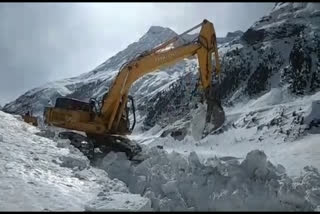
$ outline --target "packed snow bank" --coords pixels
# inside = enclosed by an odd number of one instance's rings
[[[198,106],[199,106],[193,113],[193,117],[191,121],[190,128],[190,134],[195,140],[199,140],[202,138],[202,134],[206,124],[206,105],[199,104]]]
[[[320,121],[320,100],[316,100],[318,101],[313,101],[310,106],[306,112],[305,121],[307,123],[309,123],[313,121]]]
[[[255,108],[259,108],[267,106],[272,106],[280,104],[284,104],[284,103],[292,101],[292,96],[288,95],[288,92],[286,88],[271,88],[269,92],[252,101],[252,103],[248,105],[250,109]]]
[[[200,161],[196,153],[192,152],[187,156],[174,152],[169,153],[161,149],[153,147],[147,153],[148,158],[138,165],[132,165],[125,157],[124,153],[109,153],[102,161],[100,167],[107,171],[110,177],[119,179],[125,182],[132,193],[138,193],[150,199],[152,203],[152,208],[156,211],[248,211],[256,210],[257,211],[312,211],[320,208],[320,175],[316,168],[310,167],[305,167],[304,172],[300,177],[293,179],[286,175],[284,167],[280,165],[276,166],[269,162],[264,152],[258,150],[254,150],[248,153],[245,159],[241,163],[237,158],[231,157],[213,158],[209,159],[204,162]]]
[[[56,142],[47,138],[36,135],[41,130],[22,121],[21,117],[10,115],[0,111],[0,211],[73,211],[96,210],[124,210],[135,211],[144,210],[148,207],[149,199],[140,196],[136,194],[130,194],[124,183],[116,179],[111,180],[105,171],[90,167],[88,159],[77,149],[63,141]],[[99,197],[104,193],[113,199],[112,205],[105,197]],[[103,207],[99,206],[104,203]]]

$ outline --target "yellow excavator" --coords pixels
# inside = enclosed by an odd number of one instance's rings
[[[112,84],[108,92],[104,95],[101,103],[91,98],[89,103],[69,98],[57,98],[55,107],[45,107],[44,114],[44,120],[46,124],[75,131],[84,132],[86,136],[72,131],[68,131],[60,133],[60,137],[68,138],[73,142],[78,142],[78,147],[91,159],[94,153],[94,148],[98,147],[102,151],[106,153],[110,151],[118,151],[125,152],[130,160],[141,151],[141,147],[130,140],[125,136],[131,134],[136,122],[135,117],[135,110],[133,98],[129,94],[130,88],[134,82],[143,76],[164,67],[172,65],[179,61],[192,56],[197,55],[199,66],[200,80],[207,106],[206,122],[214,125],[212,131],[224,125],[225,115],[218,96],[216,85],[212,84],[213,75],[219,79],[220,67],[215,30],[213,24],[206,19],[202,23],[152,49],[141,54],[123,65]],[[194,41],[169,49],[167,47],[189,32],[194,30],[201,27],[199,35]],[[132,110],[133,116],[133,123],[131,127],[129,117],[130,109]],[[89,142],[90,146],[83,146],[85,142]],[[131,108],[127,106],[130,100]],[[214,52],[214,61],[212,56]]]

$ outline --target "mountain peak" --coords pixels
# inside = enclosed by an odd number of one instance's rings
[[[160,33],[164,31],[172,31],[171,29],[160,26],[151,26],[147,32],[148,33],[154,34],[156,33]]]
[[[166,37],[166,35],[174,36],[178,34],[172,30],[171,29],[167,27],[157,26],[151,26],[145,34],[144,36],[153,36],[151,37],[157,36],[155,37],[159,36],[164,37],[162,36]]]
[[[160,26],[151,26],[145,34],[141,37],[139,41],[143,41],[145,43],[152,43],[150,40],[160,41],[160,43],[172,38],[178,34],[174,32],[174,31],[169,28],[164,27]]]
[[[233,38],[239,36],[241,36],[244,32],[240,30],[239,30],[232,32],[228,32],[226,36],[228,38]]]

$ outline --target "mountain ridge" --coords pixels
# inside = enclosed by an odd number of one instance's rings
[[[23,94],[13,101],[8,103],[4,106],[4,110],[8,112],[22,113],[28,109],[32,109],[37,115],[42,115],[43,106],[48,105],[54,105],[54,101],[57,97],[64,96],[72,97],[86,101],[92,96],[102,96],[102,94],[106,92],[107,88],[106,86],[110,85],[114,77],[122,65],[123,64],[139,54],[156,46],[178,35],[174,31],[167,27],[155,26],[151,26],[145,34],[135,42],[129,45],[123,50],[117,53],[90,71],[77,76],[56,81],[48,82],[41,86],[32,89]],[[197,35],[197,33],[193,34],[186,34],[177,42],[181,44],[192,41]],[[234,37],[230,37],[228,38],[216,38],[221,42],[228,41]],[[94,88],[98,88],[98,92],[94,94],[89,90],[93,90]]]

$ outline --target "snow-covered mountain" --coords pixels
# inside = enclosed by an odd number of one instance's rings
[[[149,199],[142,197],[137,194],[131,194],[125,184],[117,179],[110,179],[106,172],[90,166],[89,160],[78,150],[66,141],[55,139],[49,139],[38,135],[41,131],[37,128],[24,122],[20,116],[14,116],[0,111],[0,188],[0,211],[93,211],[97,210],[104,211],[142,211],[151,210]]]
[[[6,105],[4,111],[20,113],[25,111],[29,108],[32,108],[34,113],[38,113],[41,114],[44,106],[54,104],[57,97],[62,96],[67,96],[76,98],[82,100],[86,100],[92,97],[96,97],[105,93],[112,80],[115,76],[122,64],[134,57],[138,54],[150,49],[159,44],[177,35],[175,32],[167,28],[152,26],[147,33],[136,42],[130,45],[124,50],[118,53],[91,71],[76,77],[44,84],[43,86],[28,91],[16,100]]]
[[[276,87],[288,87],[293,94],[306,94],[315,92],[320,87],[319,66],[319,51],[320,46],[319,31],[319,3],[277,3],[269,14],[263,17],[252,25],[245,33],[238,31],[229,34],[224,38],[220,38],[219,48],[221,59],[223,77],[222,92],[225,99],[225,104],[229,104],[261,95]],[[49,83],[27,92],[14,101],[4,106],[4,111],[20,113],[31,107],[36,114],[41,115],[44,106],[54,104],[56,97],[65,96],[87,101],[91,97],[101,97],[106,91],[122,64],[138,54],[150,49],[167,40],[177,35],[172,29],[157,26],[153,26],[139,40],[106,61],[93,70],[80,76]],[[131,91],[135,98],[141,115],[149,114],[147,122],[152,126],[152,109],[156,109],[157,118],[171,106],[167,105],[160,109],[154,107],[166,102],[156,98],[161,96],[168,97],[167,95],[174,94],[169,86],[174,84],[178,86],[175,90],[179,91],[181,87],[180,81],[192,81],[192,87],[188,86],[187,90],[192,91],[197,78],[197,59],[185,59],[175,65],[143,77],[134,84]],[[171,102],[184,103],[191,99],[190,94],[185,94],[186,100],[179,98],[172,97]],[[180,44],[194,39],[197,34],[187,35],[177,42]],[[139,105],[146,102],[146,105]]]
[[[247,102],[251,99],[256,99],[264,94],[271,93],[287,93],[286,98],[312,94],[320,89],[320,39],[319,35],[320,13],[318,3],[276,3],[270,13],[257,21],[245,32],[237,31],[229,34],[219,46],[222,69],[222,77],[221,90],[225,106],[231,106],[242,102]],[[144,121],[143,128],[148,129],[157,124],[164,128],[168,125],[181,120],[190,122],[191,110],[198,105],[200,94],[196,86],[198,80],[197,59],[191,58],[181,61],[175,65],[143,77],[136,82],[131,89],[131,93],[135,97],[138,108],[138,113]],[[150,49],[167,40],[177,35],[171,29],[153,25],[144,36],[93,70],[80,76],[50,83],[38,88],[29,91],[4,107],[4,111],[20,113],[29,108],[41,115],[44,106],[54,104],[56,97],[65,96],[87,101],[91,97],[100,97],[107,91],[108,87],[122,64],[138,54]],[[195,38],[196,34],[183,36],[175,45],[182,44]]]
[[[178,34],[168,28],[164,28],[159,26],[153,26],[136,42],[131,44],[125,49],[109,59],[91,71],[83,74],[79,76],[58,81],[47,83],[40,87],[28,91],[17,99],[5,105],[4,110],[7,112],[22,113],[32,109],[35,114],[42,115],[43,107],[47,105],[54,105],[56,98],[62,96],[70,97],[85,101],[92,97],[99,98],[104,94],[122,65],[139,54],[152,48],[174,37]],[[142,78],[133,85],[131,92],[135,97],[138,103],[142,103],[141,99],[157,93],[175,81],[181,76],[185,75],[185,69],[195,62],[188,60],[184,60],[173,66]],[[197,34],[186,34],[173,45],[180,45],[193,40],[197,37]],[[218,38],[222,43],[237,38],[241,35],[241,30],[227,35],[227,38]],[[191,70],[197,69],[193,64]]]

